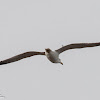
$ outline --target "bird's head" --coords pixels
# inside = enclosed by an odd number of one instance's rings
[[[61,62],[59,63],[63,65],[63,63]]]
[[[52,50],[48,48],[47,48],[44,50],[48,53],[50,53]]]
[[[62,64],[61,59],[59,59],[59,63],[63,65],[63,62]]]

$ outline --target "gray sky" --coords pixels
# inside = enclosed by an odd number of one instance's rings
[[[33,50],[34,51],[44,51],[44,49],[49,47],[53,50],[57,49],[63,45],[66,45],[71,43],[88,42],[100,42],[100,0],[42,0],[0,0],[0,60],[2,60],[24,52]],[[100,100],[100,47],[96,47],[92,48],[80,49],[74,50],[70,50],[63,53],[59,56],[64,64],[63,66],[59,64],[54,64],[47,60],[46,56],[35,56],[30,58],[24,59],[18,62],[13,63],[6,65],[0,66],[0,91],[2,95],[6,96],[6,98],[0,98],[0,99],[11,100]]]

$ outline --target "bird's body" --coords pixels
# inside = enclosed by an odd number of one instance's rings
[[[53,51],[48,48],[48,49],[45,49],[45,54],[48,59],[49,60],[53,63],[60,63],[62,61],[60,61],[58,52],[54,51]],[[49,50],[49,53],[48,51]]]
[[[91,47],[100,46],[100,42],[96,43],[80,43],[70,44],[62,47],[54,51],[53,51],[50,49],[49,48],[45,49],[45,52],[41,52],[33,51],[23,53],[15,56],[2,61],[0,61],[0,65],[6,64],[20,60],[24,58],[30,57],[36,55],[45,55],[48,59],[50,61],[53,63],[59,63],[63,65],[63,64],[59,58],[59,54],[67,50],[71,49],[75,49],[82,48]]]

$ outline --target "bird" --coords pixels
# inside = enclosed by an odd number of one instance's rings
[[[63,46],[60,48],[56,50],[54,50],[54,51],[49,48],[47,48],[46,47],[45,52],[31,51],[20,54],[12,57],[5,60],[0,61],[0,65],[2,65],[14,62],[21,60],[21,59],[33,56],[38,55],[45,55],[48,59],[50,61],[53,63],[59,63],[63,65],[63,64],[60,58],[59,59],[59,54],[60,54],[67,50],[74,49],[78,49],[82,48],[91,47],[100,46],[100,42],[96,42],[98,43],[77,43],[71,44],[64,46]]]

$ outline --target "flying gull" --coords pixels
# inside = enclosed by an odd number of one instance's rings
[[[100,46],[100,42],[96,43],[80,43],[70,44],[62,47],[54,51],[53,51],[49,48],[45,49],[45,52],[41,52],[33,51],[23,53],[10,58],[2,61],[0,61],[0,65],[6,64],[20,60],[24,58],[30,57],[36,55],[45,55],[48,59],[50,61],[53,63],[59,63],[63,65],[63,63],[62,63],[60,58],[59,60],[59,54],[67,50],[72,49],[82,48],[91,47]]]

